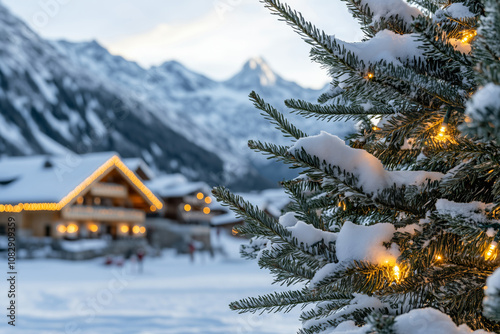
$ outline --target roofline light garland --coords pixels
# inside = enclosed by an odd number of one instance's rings
[[[57,203],[20,203],[16,205],[8,204],[0,204],[0,212],[11,212],[32,211],[58,211],[60,210],[75,198],[85,189],[97,179],[105,173],[111,167],[116,166],[132,183],[139,191],[143,193],[150,202],[158,209],[162,209],[163,205],[161,201],[145,186],[125,164],[116,155],[112,157],[102,165],[93,173],[75,188],[67,195]]]

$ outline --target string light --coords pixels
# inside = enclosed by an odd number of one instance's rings
[[[466,31],[462,32],[462,36],[461,41],[462,43],[466,43],[472,39],[477,35],[477,31],[475,30],[464,30]]]
[[[184,205],[184,210],[187,212],[191,211],[192,208],[191,205],[187,204]]]
[[[374,78],[374,74],[371,72],[367,72],[366,76],[365,74],[365,79],[368,79],[369,80]]]
[[[104,173],[108,171],[111,167],[116,166],[120,172],[126,176],[139,191],[143,193],[150,202],[158,209],[163,209],[163,204],[135,175],[117,156],[113,156],[101,166],[67,195],[57,203],[20,203],[16,205],[0,205],[0,212],[20,212],[24,210],[27,211],[59,211],[70,202],[95,181],[99,179]]]
[[[493,260],[496,258],[497,254],[496,255],[497,242],[493,241],[489,246],[485,252],[484,254],[485,260]]]
[[[372,129],[373,131],[377,131],[381,129],[380,128],[376,126],[373,126]]]
[[[398,265],[395,265],[393,268],[393,275],[396,281],[399,282],[399,281],[401,277],[400,269]]]
[[[129,226],[125,225],[121,225],[120,227],[120,231],[124,234],[128,233],[129,231]]]
[[[139,234],[140,232],[140,227],[137,225],[136,225],[132,228],[132,232],[135,234]]]
[[[197,193],[196,197],[198,198],[196,199],[202,200],[204,198],[204,194],[200,192],[198,193]]]
[[[146,228],[143,226],[141,226],[139,230],[141,234],[144,234],[146,232]]]
[[[203,209],[203,213],[205,214],[209,214],[211,210],[209,209],[211,208],[206,207],[204,208]]]
[[[209,204],[213,201],[212,200],[211,198],[207,196],[205,199],[205,203]]]
[[[435,257],[436,261],[441,261],[442,260],[442,256],[440,255],[436,255]]]
[[[233,235],[237,235],[239,232],[234,228],[233,227],[232,232]]]

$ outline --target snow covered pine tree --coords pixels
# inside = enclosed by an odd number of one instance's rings
[[[325,132],[310,137],[287,121],[284,116],[253,92],[250,96],[256,107],[280,130],[292,139],[290,148],[251,140],[248,146],[305,171],[296,179],[282,183],[293,200],[288,212],[276,220],[223,188],[215,188],[213,193],[246,220],[238,231],[253,237],[241,252],[244,257],[258,260],[259,265],[270,270],[278,284],[299,285],[299,289],[235,301],[229,307],[240,312],[287,311],[298,305],[307,306],[301,316],[303,327],[299,333],[458,333],[500,331],[500,269],[487,279],[499,267],[500,211],[500,8],[498,0],[469,1],[414,0],[409,4],[402,0],[345,0],[349,9],[362,26],[366,39],[358,43],[346,43],[321,31],[279,0],[264,0],[265,6],[289,24],[312,46],[311,57],[330,72],[333,88],[315,104],[291,99],[284,102],[291,110],[304,116],[330,120],[358,120],[359,130],[345,141]]]

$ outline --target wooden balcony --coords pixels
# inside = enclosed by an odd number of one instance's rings
[[[126,198],[127,196],[127,190],[125,186],[117,184],[107,183],[97,183],[91,187],[90,193],[94,196],[101,197],[122,198]]]
[[[72,206],[62,210],[62,218],[68,220],[75,220],[79,221],[83,220],[96,221],[109,221],[128,222],[141,223],[145,221],[145,212],[140,210],[124,208],[114,207],[79,206]]]

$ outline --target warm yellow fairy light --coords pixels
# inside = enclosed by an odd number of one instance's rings
[[[117,156],[113,156],[101,166],[60,201],[57,203],[20,203],[16,205],[3,205],[3,210],[0,209],[0,212],[19,212],[24,210],[27,211],[59,211],[76,197],[90,185],[99,178],[112,167],[115,166],[131,181],[134,186],[138,188],[157,209],[162,209],[163,204],[137,177]]]
[[[98,231],[99,228],[98,225],[94,224],[89,224],[88,227],[89,231],[94,233]]]
[[[211,210],[209,209],[211,208],[206,207],[204,208],[203,209],[203,213],[205,214],[209,214]]]
[[[233,227],[232,232],[233,235],[237,235],[239,232],[234,228]]]
[[[120,227],[120,231],[125,234],[129,232],[129,226],[125,225],[121,225]]]
[[[146,232],[146,228],[143,226],[142,225],[139,229],[139,231],[142,235],[143,234]]]
[[[58,225],[57,230],[59,233],[63,234],[65,233],[67,229],[65,225]]]
[[[485,259],[488,260],[493,260],[496,258],[496,254],[497,242],[492,242],[487,249],[484,254]]]
[[[377,131],[381,129],[380,128],[376,126],[373,126],[372,129],[373,131]]]
[[[153,205],[150,206],[150,211],[155,212],[157,210],[155,206]]]
[[[77,227],[79,226],[73,223],[72,223],[68,225],[66,229],[67,233],[75,233],[77,232],[79,228]]]
[[[374,78],[374,74],[370,72],[367,73],[365,78],[369,79],[373,79]]]
[[[399,282],[401,276],[400,269],[398,265],[395,265],[393,268],[393,275],[395,279],[395,280]]]
[[[469,42],[472,39],[477,35],[477,31],[475,30],[467,30],[462,33],[461,43],[465,43]]]
[[[205,203],[209,204],[213,201],[212,200],[211,198],[207,196],[205,199]]]
[[[440,255],[436,255],[435,259],[438,261],[441,261],[442,260],[442,256]]]
[[[132,232],[135,234],[141,233],[140,232],[140,226],[136,225],[132,228]]]
[[[187,212],[191,211],[192,208],[191,205],[187,204],[184,205],[184,210]]]
[[[197,193],[196,197],[198,198],[196,199],[202,200],[204,198],[204,194],[200,192],[198,193]]]

